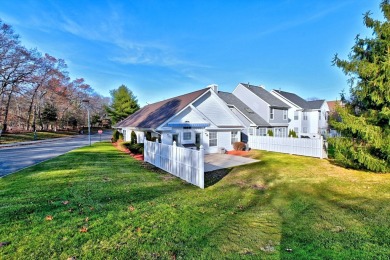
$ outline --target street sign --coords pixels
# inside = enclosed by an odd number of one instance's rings
[[[100,139],[101,142],[101,135],[103,132],[103,130],[99,129],[98,132]]]

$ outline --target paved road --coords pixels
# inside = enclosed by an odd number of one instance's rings
[[[88,135],[80,135],[69,138],[52,139],[51,141],[10,147],[0,147],[0,178],[43,161],[56,157],[74,149],[89,145]],[[110,140],[111,136],[111,131],[105,131],[101,137],[102,140]],[[91,144],[100,141],[100,135],[96,134],[91,136]]]

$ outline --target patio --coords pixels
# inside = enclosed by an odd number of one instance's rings
[[[207,154],[206,156],[205,154],[204,172],[208,172],[226,168],[230,168],[233,167],[252,163],[259,162],[259,160],[257,160],[240,156],[233,155],[227,154]]]

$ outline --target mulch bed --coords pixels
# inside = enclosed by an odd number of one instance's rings
[[[115,147],[119,150],[130,155],[131,156],[135,159],[139,161],[144,161],[144,157],[143,154],[135,154],[131,153],[131,151],[127,148],[123,146],[122,146],[120,142],[115,142],[117,143],[112,143],[114,147]]]
[[[227,154],[241,156],[245,157],[249,156],[249,151],[244,151],[230,150],[232,151],[227,151]]]

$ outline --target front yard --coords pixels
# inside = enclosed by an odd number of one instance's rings
[[[235,168],[219,181],[203,190],[197,188],[167,174],[157,173],[143,167],[140,162],[116,150],[111,144],[101,143],[77,150],[9,176],[0,180],[0,242],[11,242],[0,247],[0,259],[43,259],[52,258],[103,259],[112,258],[181,259],[258,258],[277,259],[387,259],[390,253],[390,176],[343,169],[324,160],[252,150],[250,156],[261,161],[257,163]]]

